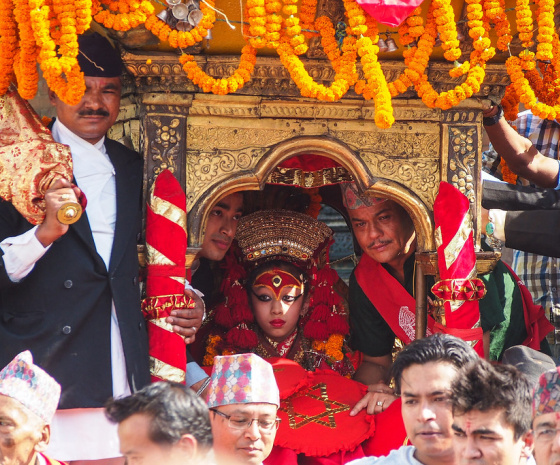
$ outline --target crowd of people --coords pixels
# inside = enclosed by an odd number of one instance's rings
[[[71,106],[49,93],[58,115],[50,127],[53,139],[71,148],[74,183],[59,179],[47,190],[45,222],[34,227],[7,201],[0,202],[0,367],[0,465],[39,465],[65,463],[74,465],[167,464],[284,464],[403,463],[428,465],[470,463],[555,465],[560,459],[558,431],[560,381],[546,336],[553,328],[542,307],[534,303],[517,275],[501,261],[483,280],[487,295],[480,300],[480,340],[465,342],[428,316],[428,337],[415,340],[415,276],[416,230],[405,208],[391,199],[372,197],[350,182],[341,184],[340,199],[361,256],[347,287],[328,262],[334,232],[318,219],[285,206],[248,212],[241,191],[222,198],[210,211],[201,248],[193,263],[186,292],[193,307],[172,310],[165,327],[184,338],[187,355],[185,382],[164,381],[151,383],[146,322],[140,308],[141,293],[137,247],[142,235],[142,160],[140,155],[105,136],[119,115],[122,61],[108,40],[96,33],[79,36],[79,63],[85,75],[86,91],[79,104]],[[555,233],[530,212],[513,214],[517,222],[499,209],[556,208],[559,191],[484,182],[484,206],[488,208],[486,232],[519,249],[556,256],[557,242],[538,239]],[[512,129],[495,106],[485,111],[484,125],[495,148],[512,169],[540,186],[559,186],[559,162],[541,153],[533,143]],[[64,203],[84,195],[88,199],[85,215],[71,227],[58,221],[57,212]],[[472,348],[480,342],[483,358]],[[296,416],[295,405],[308,413]]]

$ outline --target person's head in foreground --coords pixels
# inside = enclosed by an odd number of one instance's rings
[[[557,367],[542,374],[534,391],[532,407],[532,413],[533,419],[532,423],[534,442],[534,447],[533,454],[537,465],[556,465],[560,463],[560,436],[558,433],[560,430],[560,374]]]
[[[392,368],[392,372],[395,382],[395,392],[402,398],[402,417],[408,437],[416,449],[414,455],[417,460],[426,465],[454,463],[454,455],[451,430],[452,418],[450,399],[452,382],[462,366],[479,358],[469,344],[453,336],[438,333],[426,338],[413,341],[398,354]]]
[[[9,364],[0,371],[0,465],[35,465],[38,461],[38,456],[47,448],[50,438],[50,424],[59,402],[61,389],[59,384],[44,371],[33,363],[32,355],[28,350],[16,356]]]
[[[255,354],[240,354],[236,355],[215,357],[209,388],[208,403],[214,439],[214,451],[216,460],[220,465],[239,464],[259,465],[270,454],[279,424],[277,413],[280,404],[279,391],[271,365]]]
[[[156,382],[127,397],[109,400],[106,405],[106,414],[110,421],[118,424],[118,433],[120,444],[120,450],[128,465],[141,464],[166,465],[175,465],[204,463],[212,446],[212,435],[208,411],[203,401],[190,389],[179,383]]]
[[[363,252],[372,259],[380,263],[388,264],[390,268],[397,269],[401,268],[408,257],[416,251],[416,236],[413,222],[405,209],[393,200],[378,198],[360,193],[355,183],[345,183],[341,185],[343,203],[347,211],[354,235]]]
[[[502,364],[514,366],[516,368],[527,377],[532,387],[535,388],[539,382],[540,376],[549,370],[557,368],[555,362],[550,356],[544,353],[523,345],[515,345],[507,349],[504,353],[501,360]]]
[[[78,41],[79,51],[78,62],[83,73],[86,87],[85,92],[80,102],[75,105],[70,105],[61,100],[53,90],[49,90],[49,98],[51,103],[56,109],[58,120],[70,131],[91,144],[95,144],[102,139],[117,119],[120,107],[121,91],[121,77],[123,69],[123,64],[119,53],[106,38],[97,33],[79,34]]]
[[[454,444],[458,464],[478,464],[511,465],[524,464],[530,456],[532,448],[531,421],[531,390],[530,381],[515,368],[507,365],[493,365],[482,359],[463,367],[453,384],[452,393]]]

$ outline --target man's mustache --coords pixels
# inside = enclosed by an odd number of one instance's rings
[[[109,116],[109,112],[103,109],[100,109],[96,110],[84,110],[80,112],[79,113],[80,116],[100,116],[107,117]]]
[[[382,245],[386,245],[390,243],[392,241],[388,240],[386,241],[375,241],[371,243],[366,247],[369,249],[378,246]]]

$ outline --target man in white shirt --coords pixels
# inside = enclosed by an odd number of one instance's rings
[[[398,354],[392,367],[392,372],[395,383],[395,391],[402,399],[402,416],[408,439],[413,445],[403,446],[384,457],[368,457],[351,462],[352,465],[407,465],[455,465],[451,426],[452,422],[452,415],[450,402],[451,386],[460,368],[465,364],[478,359],[478,355],[466,342],[453,336],[438,333],[427,338],[415,340],[408,345]]]
[[[122,62],[117,51],[99,34],[79,35],[79,64],[85,75],[86,92],[80,102],[75,106],[66,105],[52,90],[49,96],[59,115],[52,126],[53,139],[71,147],[75,187],[65,180],[57,180],[46,194],[46,219],[40,226],[33,227],[7,202],[0,202],[0,248],[3,256],[0,265],[0,364],[5,364],[14,354],[26,349],[31,350],[38,364],[48,371],[62,386],[60,405],[52,423],[52,441],[48,452],[50,456],[77,464],[82,460],[101,464],[122,463],[115,427],[105,418],[103,406],[108,397],[128,395],[149,383],[148,348],[145,322],[140,310],[137,245],[141,229],[142,158],[117,142],[105,138],[106,133],[116,120],[120,105]],[[189,342],[200,323],[203,305],[196,296],[197,309],[175,311],[167,321]],[[82,190],[89,201],[85,213],[73,226],[64,225],[57,220],[56,213],[62,204],[77,197]]]

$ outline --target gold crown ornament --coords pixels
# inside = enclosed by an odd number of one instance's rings
[[[326,257],[326,246],[331,242],[333,232],[327,225],[305,214],[286,210],[265,210],[256,212],[240,218],[235,237],[241,250],[244,262],[257,262],[266,261],[274,257],[284,257],[311,265],[313,261],[320,267],[324,264],[321,256]]]

